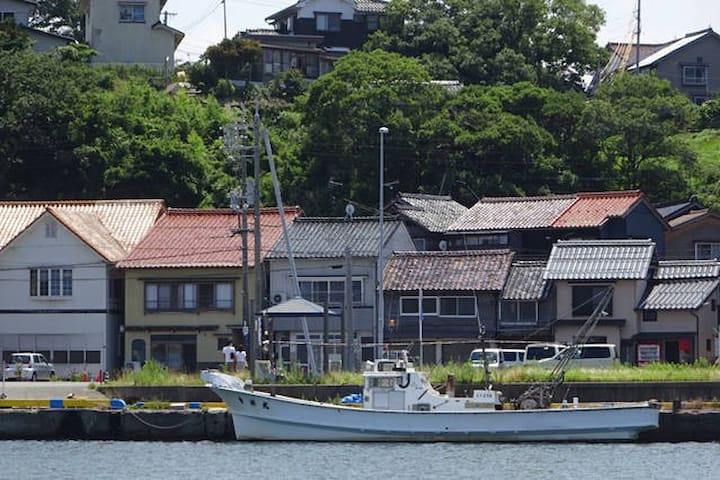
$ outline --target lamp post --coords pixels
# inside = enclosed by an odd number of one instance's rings
[[[388,128],[383,126],[378,129],[380,146],[379,155],[379,241],[377,267],[378,289],[378,306],[377,310],[378,314],[377,323],[377,341],[376,358],[382,358],[384,349],[384,306],[383,263],[384,231],[384,136],[389,132]]]

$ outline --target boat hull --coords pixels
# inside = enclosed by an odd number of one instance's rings
[[[238,440],[319,441],[379,441],[424,442],[446,441],[463,442],[596,441],[630,441],[636,439],[641,431],[658,428],[659,410],[647,404],[582,408],[568,408],[528,410],[494,410],[488,409],[453,412],[397,411],[364,409],[307,401],[260,392],[211,386],[227,405],[231,413],[236,436]]]

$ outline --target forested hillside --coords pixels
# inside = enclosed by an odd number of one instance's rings
[[[238,184],[236,169],[224,153],[221,126],[240,117],[249,122],[257,99],[262,120],[269,131],[286,203],[301,205],[307,214],[341,214],[347,199],[371,208],[377,205],[379,126],[385,126],[385,180],[397,191],[449,194],[467,205],[484,196],[523,195],[640,188],[655,202],[683,199],[694,193],[705,203],[720,209],[720,133],[720,106],[715,99],[699,107],[654,75],[617,75],[590,98],[580,89],[580,78],[603,59],[603,52],[594,43],[603,12],[578,0],[486,1],[459,0],[438,5],[424,0],[392,0],[380,31],[370,38],[364,49],[342,58],[331,72],[308,84],[291,71],[263,88],[237,89],[222,78],[232,72],[246,72],[258,58],[256,47],[237,37],[209,50],[207,61],[183,67],[203,95],[165,92],[165,83],[152,72],[129,68],[90,67],[86,47],[68,47],[51,54],[33,54],[19,32],[6,23],[0,29],[0,194],[3,199],[165,198],[171,206],[225,206],[228,194]],[[269,177],[262,178],[264,203],[274,204]],[[433,80],[460,79],[465,87],[455,90]],[[241,52],[236,68],[231,69],[233,52]]]

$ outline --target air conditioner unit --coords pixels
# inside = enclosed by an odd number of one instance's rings
[[[284,299],[284,296],[281,294],[274,294],[273,297],[273,303],[276,304],[282,303]]]

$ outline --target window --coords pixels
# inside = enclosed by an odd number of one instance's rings
[[[656,322],[657,320],[657,311],[655,310],[643,310],[642,313],[642,321],[645,322]]]
[[[682,67],[683,68],[682,77],[682,81],[684,85],[706,85],[707,81],[707,67],[703,65],[687,65]]]
[[[53,359],[53,363],[58,364],[64,364],[68,363],[68,351],[64,350],[54,350],[53,353],[52,357]]]
[[[607,285],[577,285],[572,287],[572,309],[573,316],[590,316],[593,312],[603,296],[607,288]],[[612,297],[604,310],[608,315],[612,315]]]
[[[401,304],[400,315],[406,315],[419,316],[419,297],[401,297]],[[432,315],[434,316],[438,314],[437,305],[437,297],[425,297],[424,295],[422,302],[423,315]]]
[[[86,363],[100,363],[101,361],[101,352],[96,350],[89,350],[91,351],[86,351]]]
[[[467,317],[471,317],[475,316],[475,301],[474,297],[440,297],[440,316]]]
[[[68,353],[70,353],[69,358],[69,363],[85,363],[85,352],[82,350],[72,350]]]
[[[695,259],[700,260],[715,259],[720,258],[720,242],[699,242],[695,244]]]
[[[72,270],[61,268],[38,268],[36,269],[30,269],[30,296],[37,297],[35,296],[49,297],[72,296]]]
[[[49,222],[45,224],[45,237],[48,238],[56,238],[57,236],[57,224],[53,222]]]
[[[504,324],[537,324],[538,318],[538,306],[537,302],[530,301],[506,300],[501,303],[501,322]]]
[[[146,283],[145,288],[145,311],[185,311],[208,310],[231,310],[233,306],[233,283],[227,282],[177,283],[172,282],[162,283]]]
[[[373,31],[378,29],[379,27],[379,16],[377,15],[367,15],[366,18],[366,27],[368,31]]]
[[[316,30],[320,32],[340,32],[340,27],[341,13],[323,13],[315,12],[316,26]]]
[[[145,5],[143,4],[122,3],[119,5],[120,11],[120,22],[125,23],[145,23]]]
[[[334,278],[330,279],[324,279],[302,280],[299,282],[302,296],[307,299],[315,303],[322,305],[326,303],[330,305],[343,305],[345,296],[345,282],[344,278]],[[353,279],[352,282],[352,300],[353,304],[362,304],[362,281]]]

